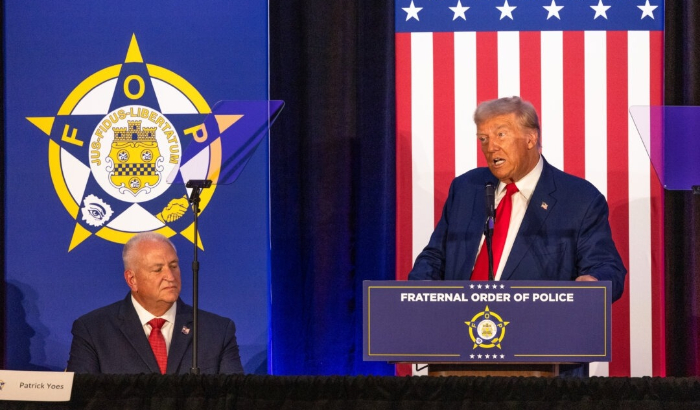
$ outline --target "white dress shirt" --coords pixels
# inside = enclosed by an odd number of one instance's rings
[[[509,228],[501,258],[497,270],[494,274],[495,280],[500,280],[505,265],[513,245],[527,208],[543,169],[543,160],[541,154],[539,160],[532,171],[515,183],[519,191],[512,196],[513,207],[509,224]],[[500,181],[496,191],[495,203],[497,207],[500,202],[504,197],[506,192],[506,184]],[[482,234],[481,244],[479,252],[484,242],[484,237]]]
[[[169,348],[171,343],[174,327],[174,323],[176,315],[176,311],[177,303],[173,303],[170,309],[163,315],[158,317],[166,320],[166,321],[161,329],[166,345],[166,349],[169,353]],[[131,299],[144,331],[147,337],[149,337],[151,332],[151,326],[147,323],[151,320],[156,317],[139,304],[132,294]]]

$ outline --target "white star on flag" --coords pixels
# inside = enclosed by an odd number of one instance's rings
[[[603,5],[602,0],[599,0],[599,2],[597,6],[589,6],[596,11],[596,13],[594,17],[594,19],[596,19],[600,16],[604,17],[607,21],[607,17],[606,12],[611,6],[607,6]]]
[[[509,6],[508,1],[509,0],[505,0],[504,6],[498,7],[499,6],[495,7],[502,12],[501,13],[500,19],[502,19],[507,16],[508,17],[512,20],[513,20],[512,11],[518,6]]]
[[[551,5],[549,6],[543,6],[548,12],[547,20],[552,17],[556,17],[556,18],[561,20],[560,16],[559,15],[559,11],[565,7],[563,6],[557,6],[555,2],[555,0],[552,0]]]
[[[412,0],[409,8],[403,8],[403,10],[407,13],[406,20],[407,22],[410,18],[414,18],[418,21],[419,21],[418,12],[423,9],[421,8],[423,7],[415,7],[413,0]]]
[[[647,16],[652,17],[650,18],[654,19],[653,11],[659,6],[651,6],[649,2],[649,0],[646,0],[646,2],[644,6],[637,6],[643,13],[641,17],[641,19],[642,19]]]
[[[454,13],[453,21],[457,19],[458,17],[461,18],[466,21],[465,12],[471,7],[463,7],[461,4],[461,0],[458,0],[458,2],[457,6],[453,7],[449,7]]]

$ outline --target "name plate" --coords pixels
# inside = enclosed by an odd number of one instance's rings
[[[0,400],[25,401],[39,401],[54,402],[69,401],[71,396],[74,372],[44,372],[0,370]]]
[[[512,281],[480,282],[460,281],[363,281],[363,310],[364,361],[417,362],[423,363],[436,362],[574,362],[611,361],[611,282]]]

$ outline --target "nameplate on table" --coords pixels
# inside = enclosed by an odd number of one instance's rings
[[[0,370],[0,400],[13,401],[28,401],[61,402],[70,400],[72,390],[74,373],[70,372],[17,371],[7,370]]]

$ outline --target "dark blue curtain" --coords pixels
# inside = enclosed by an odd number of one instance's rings
[[[286,107],[272,129],[270,138],[271,214],[272,259],[271,264],[271,372],[278,375],[306,374],[313,375],[393,374],[393,365],[362,361],[362,280],[393,279],[395,274],[395,169],[393,2],[366,0],[351,2],[319,0],[277,0],[270,2],[270,52],[271,98],[285,100]]]

